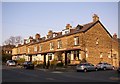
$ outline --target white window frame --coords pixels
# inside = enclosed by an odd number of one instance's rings
[[[58,49],[62,48],[62,41],[60,40],[58,40]]]
[[[101,51],[100,56],[100,58],[103,58],[103,53]]]
[[[53,58],[52,53],[48,53],[48,58],[49,60],[52,60]],[[51,59],[49,59],[50,58],[51,56]]]
[[[53,42],[50,42],[50,50],[53,50],[54,49],[54,45]]]
[[[20,53],[20,48],[18,48],[18,53]]]
[[[80,37],[76,36],[74,38],[74,45],[79,45],[79,38]]]
[[[37,52],[37,46],[34,46],[34,51]]]
[[[99,43],[99,39],[97,37],[96,44],[97,46]]]
[[[9,54],[11,54],[11,51],[9,51]]]
[[[30,48],[28,48],[28,54],[30,52]]]
[[[111,55],[112,54],[108,53],[108,58],[111,58]]]
[[[40,45],[39,51],[42,51],[42,45]]]
[[[26,52],[26,47],[24,47],[24,52]]]

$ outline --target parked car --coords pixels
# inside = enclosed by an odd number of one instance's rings
[[[28,61],[27,61],[23,63],[23,68],[28,69],[34,69],[34,64],[32,62]]]
[[[120,67],[118,67],[117,70],[118,73],[120,73]]]
[[[16,65],[15,61],[11,60],[7,60],[6,65],[9,66],[16,66]]]
[[[98,63],[96,66],[98,70],[113,70],[114,68],[115,67],[108,63]]]
[[[76,66],[77,73],[79,71],[85,71],[83,72],[91,71],[95,71],[96,70],[97,72],[97,69],[93,64],[89,63],[82,63]]]

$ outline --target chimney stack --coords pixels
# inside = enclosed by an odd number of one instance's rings
[[[66,27],[66,29],[69,29],[73,27],[69,24],[67,24]]]
[[[95,22],[99,20],[99,18],[97,14],[94,14],[92,18],[93,18],[93,22]]]
[[[52,30],[49,30],[48,33],[49,36],[51,36],[53,32]]]
[[[40,34],[37,33],[35,36],[35,39],[38,40],[40,39]]]
[[[27,40],[25,39],[24,39],[24,43],[25,45]]]
[[[31,35],[29,38],[30,42],[32,42],[33,38]]]
[[[118,34],[114,33],[113,38],[116,39],[117,39],[117,35]]]

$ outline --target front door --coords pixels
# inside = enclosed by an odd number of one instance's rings
[[[32,55],[30,55],[30,62],[32,62]]]
[[[46,67],[46,54],[44,54],[44,64]]]

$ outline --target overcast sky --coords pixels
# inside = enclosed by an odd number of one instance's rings
[[[37,33],[40,33],[42,37],[45,36],[50,29],[57,32],[62,30],[65,28],[66,24],[70,23],[73,27],[77,26],[79,24],[84,24],[88,23],[92,21],[92,16],[94,13],[98,15],[100,19],[100,20],[108,31],[113,35],[115,33],[119,34],[118,33],[118,3],[116,2],[70,2],[72,3],[68,2],[3,2],[2,5],[2,42],[7,39],[11,36],[21,36],[24,38],[28,38],[29,36],[33,36]]]

